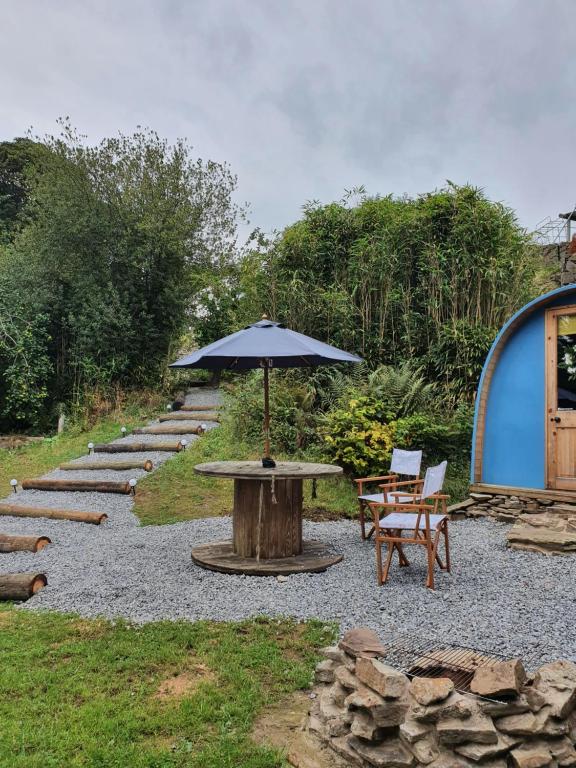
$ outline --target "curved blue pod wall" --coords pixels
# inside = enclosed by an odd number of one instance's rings
[[[545,379],[545,313],[550,307],[576,305],[576,285],[568,285],[557,289],[537,298],[518,311],[501,329],[486,359],[477,393],[472,455],[471,482],[522,488],[544,489],[546,460],[545,411],[546,406]]]

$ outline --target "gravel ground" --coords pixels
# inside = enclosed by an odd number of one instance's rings
[[[376,630],[383,639],[405,633],[459,643],[539,662],[561,658],[576,659],[576,643],[573,630],[576,620],[576,558],[543,556],[505,549],[506,524],[483,520],[467,520],[451,524],[453,574],[436,572],[436,592],[425,589],[425,556],[422,548],[407,547],[411,568],[393,567],[388,585],[376,587],[373,543],[360,541],[358,525],[348,521],[305,524],[305,537],[325,542],[344,555],[344,561],[321,574],[298,574],[280,583],[276,578],[226,575],[203,570],[192,563],[189,550],[195,545],[231,536],[230,518],[196,520],[169,526],[141,527],[132,512],[132,497],[108,494],[26,491],[4,500],[40,506],[54,506],[106,512],[110,519],[101,527],[64,521],[2,518],[3,532],[47,534],[54,543],[37,554],[13,553],[0,556],[0,573],[33,570],[47,572],[50,584],[22,607],[36,611],[51,609],[73,612],[86,616],[126,617],[136,622],[170,619],[237,620],[256,615],[290,616],[339,621],[342,630],[364,624]],[[122,479],[139,475],[134,472],[55,472],[49,474]],[[194,402],[215,403],[214,393],[193,392]],[[169,458],[170,454],[145,454],[159,463]]]
[[[42,521],[41,530],[54,538],[54,544],[35,555],[20,552],[1,557],[0,568],[5,571],[26,570],[33,567],[49,574],[49,585],[25,605],[30,610],[55,609],[74,612],[87,616],[127,617],[139,623],[159,619],[198,619],[235,620],[256,615],[284,615],[340,621],[342,631],[356,625],[371,625],[384,639],[401,632],[442,639],[537,661],[570,658],[576,660],[576,647],[573,630],[576,619],[576,601],[573,595],[576,567],[575,558],[554,558],[507,550],[504,545],[507,525],[488,521],[468,520],[452,524],[453,574],[437,573],[437,591],[425,589],[425,557],[420,548],[413,552],[411,568],[393,567],[388,585],[376,587],[373,544],[360,542],[357,524],[348,521],[305,524],[305,536],[330,543],[345,556],[343,562],[320,574],[298,574],[281,583],[275,577],[248,577],[212,573],[193,565],[189,552],[194,545],[231,536],[230,518],[197,520],[169,526],[139,527],[128,509],[116,508],[110,522],[100,527]],[[21,521],[10,530],[39,530],[36,521]]]

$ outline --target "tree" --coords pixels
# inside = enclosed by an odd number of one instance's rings
[[[24,169],[26,196],[17,217],[19,224],[11,246],[5,246],[0,269],[6,296],[27,297],[21,309],[22,317],[45,317],[43,328],[53,375],[45,381],[47,407],[56,402],[80,401],[85,387],[119,384],[137,386],[158,385],[188,322],[191,299],[210,271],[217,274],[233,257],[237,219],[241,212],[231,199],[237,181],[226,165],[192,158],[190,146],[180,139],[173,146],[151,131],[141,130],[130,136],[107,139],[92,148],[63,121],[61,136],[44,138],[42,163],[29,163]],[[0,380],[5,377],[9,359],[0,368]]]
[[[487,349],[499,326],[519,307],[538,292],[537,263],[525,232],[519,227],[513,212],[502,204],[491,202],[479,188],[449,184],[447,188],[415,198],[363,197],[357,205],[350,205],[348,200],[326,205],[308,203],[301,220],[286,228],[270,245],[251,250],[252,277],[264,288],[258,296],[242,291],[252,317],[265,310],[297,330],[359,353],[373,366],[381,363],[396,364],[416,358],[432,377],[448,383],[455,397],[471,395]]]

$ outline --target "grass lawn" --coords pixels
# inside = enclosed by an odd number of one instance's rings
[[[9,493],[11,489],[9,483],[10,479],[15,478],[20,481],[25,478],[37,477],[55,468],[61,463],[87,454],[87,442],[108,442],[121,436],[120,429],[123,425],[129,429],[144,424],[159,411],[159,406],[154,404],[145,406],[134,404],[120,412],[99,420],[94,427],[86,429],[73,426],[60,435],[45,438],[41,441],[30,443],[18,448],[10,449],[0,449],[0,498]],[[159,397],[157,401],[163,403],[165,399]]]
[[[246,445],[231,440],[225,423],[216,429],[210,431],[156,471],[139,482],[134,511],[143,524],[168,524],[186,520],[231,514],[233,501],[233,481],[196,475],[193,468],[198,463],[222,460],[257,460],[260,456],[259,452]],[[355,518],[357,514],[357,505],[355,487],[347,477],[317,481],[317,499],[312,499],[312,481],[304,481],[304,515],[306,519],[319,520]],[[451,495],[451,504],[466,498],[469,484],[467,465],[449,464],[445,491]],[[280,456],[286,460],[292,457]]]
[[[248,736],[255,718],[263,707],[277,702],[284,694],[308,687],[319,648],[334,641],[335,627],[314,621],[299,624],[290,620],[252,620],[239,623],[161,622],[137,627],[122,623],[80,619],[53,613],[35,614],[0,605],[0,767],[5,768],[72,768],[85,765],[94,768],[158,768],[184,766],[188,768],[278,768],[284,764],[279,752],[253,743]]]
[[[257,460],[260,456],[259,452],[244,444],[232,441],[225,424],[216,429],[209,431],[187,449],[139,482],[134,511],[143,524],[164,524],[205,517],[231,514],[233,499],[233,481],[196,475],[192,467],[199,463],[220,460]],[[357,508],[356,497],[353,486],[347,478],[317,481],[317,499],[312,499],[312,481],[304,481],[304,516],[309,519],[335,519],[355,516]]]

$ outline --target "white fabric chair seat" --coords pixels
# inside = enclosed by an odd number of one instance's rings
[[[417,513],[408,513],[392,513],[380,520],[380,527],[388,529],[414,530],[416,526]],[[429,514],[430,529],[436,528],[442,521],[447,519],[447,515],[435,514]],[[419,530],[426,529],[426,519],[423,512],[420,517]]]
[[[414,501],[414,494],[392,491],[388,493],[388,503],[405,503]],[[360,495],[358,498],[367,502],[378,503],[385,503],[384,493],[378,494]],[[394,496],[391,496],[393,492]]]

